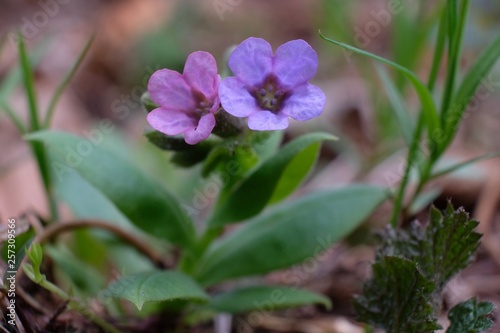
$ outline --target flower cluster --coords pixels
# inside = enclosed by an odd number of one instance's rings
[[[326,99],[321,89],[309,83],[316,73],[318,65],[318,56],[309,44],[302,40],[294,40],[280,46],[274,54],[271,45],[261,38],[248,38],[235,48],[229,59],[229,67],[235,75],[221,81],[215,60],[211,54],[201,51],[192,53],[187,59],[183,74],[167,69],[159,70],[152,75],[148,87],[151,98],[159,107],[150,112],[147,119],[153,128],[168,135],[184,134],[185,141],[189,144],[195,144],[209,137],[216,124],[215,112],[226,112],[235,117],[248,117],[248,125],[251,130],[261,131],[286,129],[289,124],[289,117],[299,121],[306,121],[319,116],[323,111]]]

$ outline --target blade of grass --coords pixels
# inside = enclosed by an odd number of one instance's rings
[[[18,31],[18,50],[25,92],[28,101],[30,121],[31,123],[28,132],[34,132],[40,129],[39,117],[34,84],[33,72],[29,62],[24,41],[22,36]],[[58,214],[57,203],[53,189],[46,151],[42,142],[30,142],[31,149],[37,163],[42,180],[52,220],[58,219]]]
[[[22,79],[22,75],[21,68],[15,67],[5,76],[0,85],[0,99],[7,99]],[[41,59],[45,52],[48,45],[48,41],[44,41],[36,47],[30,57],[30,62],[33,67],[37,65]]]
[[[390,102],[391,102],[393,111],[400,126],[403,137],[408,145],[410,145],[412,141],[413,134],[413,129],[412,120],[408,114],[405,107],[404,98],[396,87],[394,83],[388,75],[386,69],[377,63],[375,67],[388,95]]]
[[[66,74],[64,78],[58,86],[55,91],[52,97],[48,107],[43,125],[44,128],[48,128],[51,122],[55,108],[59,99],[63,92],[67,87],[72,78],[80,66],[88,52],[91,46],[94,39],[95,35],[92,35],[88,40],[83,48],[74,64]]]
[[[440,20],[434,55],[433,57],[433,61],[428,81],[428,88],[431,92],[434,90],[437,79],[442,61],[446,41],[447,27],[447,16],[445,11],[442,12]]]
[[[458,170],[462,168],[480,161],[497,157],[500,157],[500,151],[499,151],[487,154],[459,163],[435,172],[430,178],[430,179],[434,179],[453,172]]]
[[[440,125],[436,107],[433,100],[432,96],[427,88],[417,76],[413,72],[406,68],[389,60],[371,53],[352,46],[326,37],[320,32],[320,37],[331,43],[339,46],[358,54],[363,55],[388,65],[404,75],[410,82],[413,86],[422,104],[422,108],[426,127],[430,136],[434,131],[440,127]]]
[[[470,5],[470,0],[463,0],[459,10],[458,5],[458,0],[449,0],[448,13],[448,35],[449,40],[448,65],[445,89],[441,107],[441,123],[443,128],[449,111],[449,107],[454,94],[455,84],[458,71],[458,67],[461,54],[464,33]],[[457,19],[457,14],[460,9],[460,12]]]
[[[445,138],[443,142],[435,152],[432,159],[436,160],[446,149],[454,138],[464,112],[467,108],[468,104],[474,95],[481,82],[497,61],[500,56],[500,36],[498,36],[483,52],[477,59],[465,76],[455,96],[452,101],[447,117],[445,120],[444,133]]]
[[[36,131],[40,129],[39,117],[38,112],[34,82],[33,73],[29,61],[27,54],[25,45],[24,40],[20,32],[18,32],[18,38],[19,60],[21,65],[23,80],[24,85],[28,102],[30,119],[31,124],[30,131]]]

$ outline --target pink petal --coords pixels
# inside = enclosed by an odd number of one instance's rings
[[[217,94],[217,86],[219,82],[219,77],[217,73],[218,71],[216,61],[212,55],[208,52],[198,51],[199,52],[194,52],[189,55],[186,61],[183,74],[186,80],[191,87],[200,92],[207,98],[211,98]]]
[[[287,128],[289,124],[288,117],[283,115],[273,113],[269,111],[260,111],[253,113],[249,116],[248,121],[248,125],[250,129],[255,130],[282,130]]]
[[[252,86],[257,85],[262,83],[268,74],[272,73],[272,67],[273,57],[271,45],[263,39],[259,38],[250,37],[237,46],[229,58],[229,66],[235,75],[241,80],[247,84]]]
[[[237,77],[229,77],[222,81],[219,87],[219,96],[222,106],[227,112],[236,117],[248,117],[251,113],[261,110],[257,105],[255,98],[249,93],[244,84]]]
[[[155,72],[151,77],[148,84],[148,90],[153,101],[162,107],[174,110],[185,111],[195,109],[195,104],[191,89],[181,74],[177,72],[167,69],[163,69]]]
[[[285,100],[283,107],[280,113],[300,121],[306,121],[319,116],[323,111],[326,101],[325,93],[318,87],[311,84],[305,84],[293,89],[290,97]]]
[[[147,120],[152,127],[157,130],[165,134],[170,135],[177,135],[186,131],[192,129],[196,127],[196,120],[190,117],[181,111],[165,109],[166,108],[157,108],[150,112],[147,117]]]
[[[281,45],[276,52],[274,62],[274,73],[279,79],[281,84],[286,88],[294,88],[295,86],[303,84],[310,80],[316,73],[318,65],[318,57],[316,53],[308,43],[303,40],[294,40]]]
[[[208,138],[212,131],[215,126],[215,117],[211,112],[201,117],[198,124],[196,128],[187,130],[184,134],[186,143],[193,145],[198,143]]]

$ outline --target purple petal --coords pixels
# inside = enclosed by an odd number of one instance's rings
[[[222,81],[219,87],[219,96],[222,106],[227,112],[236,117],[248,117],[251,113],[261,110],[257,105],[255,98],[251,95],[245,87],[245,84],[235,77],[229,77]]]
[[[288,117],[283,115],[273,113],[269,111],[260,111],[251,114],[248,119],[248,125],[250,129],[255,130],[282,130],[287,128],[289,124]]]
[[[216,61],[212,55],[208,52],[198,51],[199,52],[194,52],[189,55],[186,61],[183,74],[186,80],[191,87],[200,92],[207,98],[212,98],[217,92],[217,86],[219,82],[219,77],[217,73],[218,71]]]
[[[163,69],[155,72],[151,77],[148,84],[148,89],[151,99],[161,107],[179,111],[183,110],[185,111],[195,109],[195,104],[191,89],[181,74],[171,70]]]
[[[294,40],[281,45],[276,52],[274,62],[274,73],[279,79],[281,84],[286,88],[294,88],[294,87],[305,83],[311,79],[316,73],[318,65],[318,57],[316,53],[308,43],[303,40]]]
[[[305,84],[293,89],[291,96],[284,102],[283,109],[279,112],[282,114],[293,118],[300,121],[306,121],[319,116],[322,112],[325,106],[326,100],[325,94],[323,92],[319,87],[311,84]]]
[[[198,124],[196,128],[188,130],[184,134],[186,143],[193,145],[198,143],[208,138],[212,131],[215,126],[215,117],[211,112],[201,117]]]
[[[152,127],[157,130],[165,134],[170,135],[177,135],[184,132],[188,130],[196,127],[196,120],[190,117],[181,111],[171,110],[163,108],[157,108],[150,112],[147,117],[147,120]]]
[[[251,37],[247,39],[235,48],[229,59],[229,67],[238,78],[247,84],[253,86],[262,83],[268,74],[272,73],[272,67],[273,57],[271,45],[263,39]]]

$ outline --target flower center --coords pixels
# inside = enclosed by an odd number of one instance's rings
[[[288,96],[288,92],[284,91],[279,88],[278,80],[272,75],[266,78],[266,79],[260,88],[256,88],[252,93],[259,107],[263,109],[268,110],[274,113],[280,110],[284,101]]]
[[[199,118],[209,113],[212,107],[212,103],[211,103],[207,100],[203,94],[197,91],[193,91],[193,96],[195,100],[196,104],[196,108],[195,108],[193,113]]]

